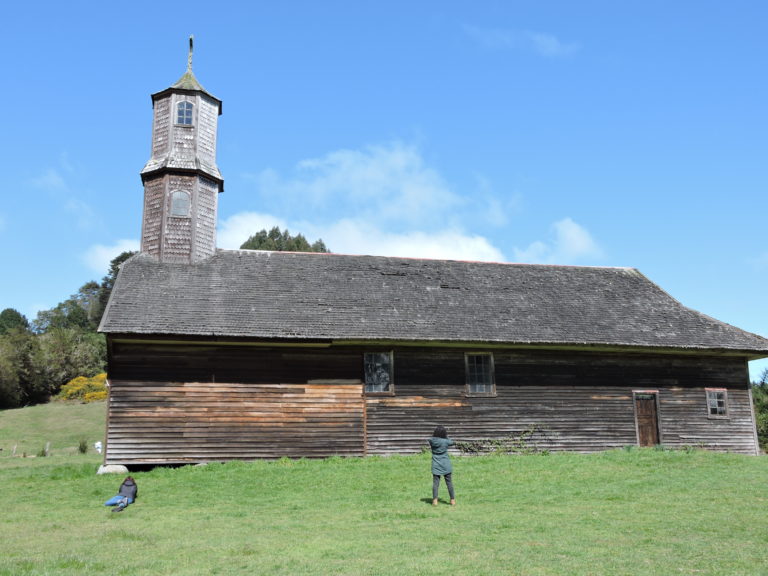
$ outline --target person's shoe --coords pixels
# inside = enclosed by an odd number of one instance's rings
[[[112,512],[122,512],[124,508],[124,506],[117,506],[113,508]]]
[[[457,505],[456,504],[456,500],[455,499],[451,499],[450,501],[450,505],[453,506]]]
[[[433,506],[437,506],[438,504],[438,499],[434,498],[436,499],[433,499],[432,504]]]

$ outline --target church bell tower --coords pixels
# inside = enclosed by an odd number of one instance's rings
[[[217,124],[222,111],[222,102],[206,91],[192,73],[193,37],[190,36],[187,72],[171,87],[152,95],[153,121],[151,157],[141,172],[144,194],[141,252],[151,255],[162,262],[183,263],[195,263],[214,255],[216,247],[216,227],[218,194],[223,191],[223,179],[216,164]]]

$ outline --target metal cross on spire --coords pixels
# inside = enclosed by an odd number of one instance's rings
[[[192,71],[193,48],[193,35],[190,35],[189,40],[188,64],[187,71],[190,72]]]

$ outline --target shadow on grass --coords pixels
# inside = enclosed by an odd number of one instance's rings
[[[432,498],[421,498],[420,501],[431,506],[432,506]],[[450,506],[450,502],[441,498],[438,498],[438,504],[441,504]]]

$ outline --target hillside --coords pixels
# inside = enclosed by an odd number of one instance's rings
[[[16,409],[0,411],[0,458],[11,456],[15,448],[16,455],[36,455],[45,448],[46,443],[50,443],[49,452],[51,456],[76,453],[81,440],[86,440],[89,452],[94,452],[94,442],[103,441],[105,432],[106,402],[95,402],[87,404],[63,402],[51,402],[51,403]]]

